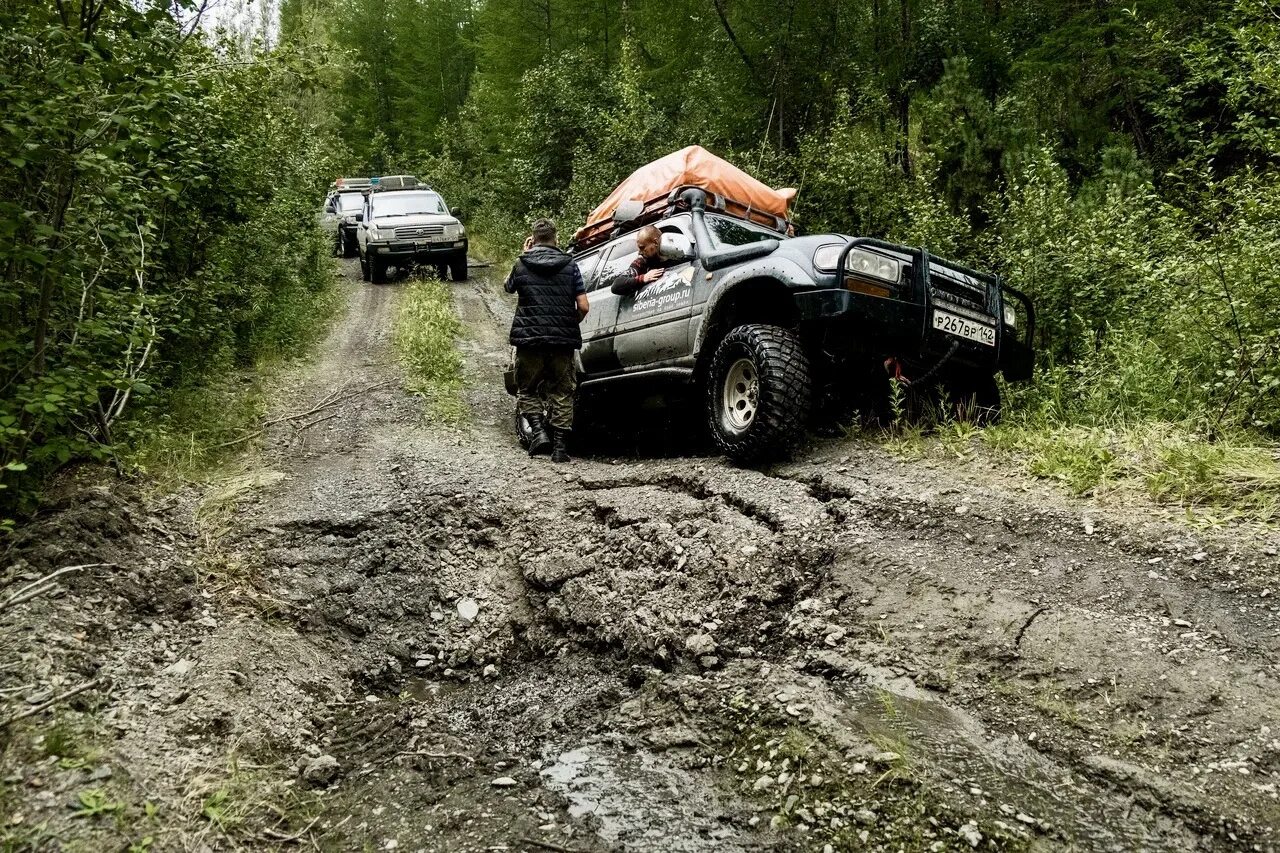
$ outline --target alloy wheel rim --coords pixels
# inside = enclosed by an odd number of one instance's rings
[[[746,431],[754,421],[759,405],[759,381],[758,372],[754,363],[750,358],[741,358],[731,365],[725,376],[722,392],[722,422],[726,429],[734,433],[741,433]]]

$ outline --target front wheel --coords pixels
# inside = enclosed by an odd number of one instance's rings
[[[366,254],[361,253],[359,256],[359,260],[362,280],[368,283],[371,279],[370,260]]]
[[[803,437],[809,416],[811,389],[810,365],[797,336],[789,330],[772,325],[750,324],[734,328],[717,346],[706,381],[706,407],[709,428],[717,445],[726,456],[737,462],[750,464],[786,456]]]
[[[449,267],[451,274],[452,280],[456,282],[462,282],[468,280],[468,267],[466,255],[464,254],[450,261]]]
[[[374,256],[369,259],[371,279],[372,283],[377,284],[383,284],[387,283],[387,274],[388,266],[385,261]]]

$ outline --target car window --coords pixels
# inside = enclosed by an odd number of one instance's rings
[[[379,218],[425,214],[443,214],[447,213],[443,200],[439,195],[433,192],[391,192],[375,194],[370,201],[374,218]]]
[[[613,278],[625,271],[639,255],[635,236],[632,235],[621,239],[605,249],[605,259],[601,265],[601,273],[598,286],[607,286]]]
[[[710,216],[708,222],[713,238],[719,246],[739,246],[771,239],[785,239],[782,235],[759,226],[742,221],[716,216]]]
[[[335,198],[331,196],[326,201],[323,209],[325,213],[331,213],[335,212]]]
[[[342,213],[352,213],[361,209],[363,205],[363,196],[359,193],[343,193],[338,198],[338,205]]]
[[[601,252],[593,252],[576,259],[577,264],[581,273],[585,285],[588,290],[592,289],[592,277],[598,267],[601,256]]]

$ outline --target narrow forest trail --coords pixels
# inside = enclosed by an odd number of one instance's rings
[[[94,516],[52,516],[40,536],[80,536],[79,550],[25,544],[32,567],[74,555],[113,563],[112,573],[72,584],[71,594],[0,615],[24,674],[81,668],[114,684],[95,714],[94,737],[114,775],[93,781],[84,767],[7,778],[6,803],[88,850],[153,833],[157,849],[259,849],[293,838],[326,850],[592,850],[678,851],[907,849],[1268,850],[1280,846],[1280,666],[1271,545],[1186,529],[1070,500],[1023,477],[978,463],[902,462],[857,439],[815,440],[795,462],[765,471],[738,469],[717,458],[586,458],[567,468],[525,457],[509,434],[510,402],[501,388],[510,306],[491,277],[454,285],[471,425],[449,430],[424,422],[420,402],[406,394],[389,333],[401,287],[362,284],[346,263],[347,311],[314,361],[284,383],[260,451],[198,501],[176,499],[146,515],[104,492],[101,513],[124,516],[119,529],[80,535]],[[126,804],[159,803],[158,816],[123,829],[71,816],[64,802],[95,783]]]

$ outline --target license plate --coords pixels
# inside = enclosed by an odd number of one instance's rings
[[[935,309],[933,317],[933,327],[950,334],[989,346],[995,346],[996,334],[994,326],[989,326],[972,321],[964,317]]]

